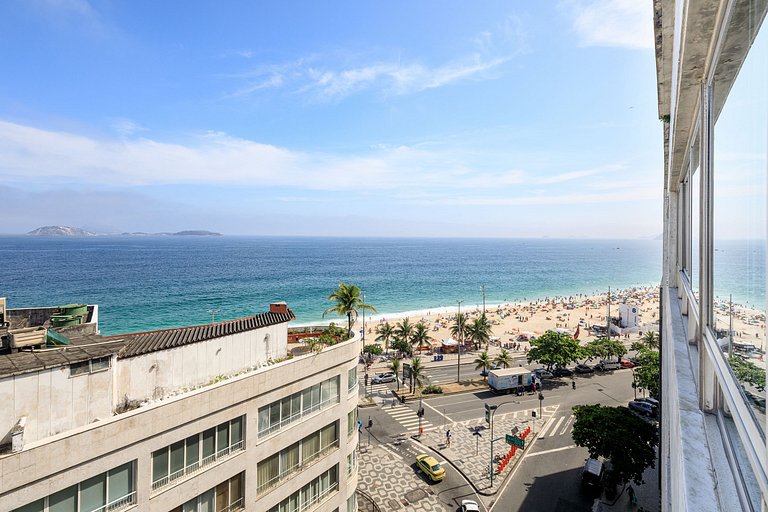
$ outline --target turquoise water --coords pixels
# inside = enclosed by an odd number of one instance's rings
[[[266,311],[270,302],[284,299],[294,311],[300,324],[321,320],[323,311],[330,306],[327,296],[340,281],[353,282],[365,290],[367,300],[383,314],[455,305],[461,299],[465,305],[482,303],[480,286],[485,284],[487,304],[558,295],[603,292],[610,286],[616,288],[658,284],[661,274],[661,241],[645,240],[463,239],[223,237],[136,237],[48,238],[10,236],[0,238],[0,295],[8,298],[10,308],[43,306],[79,302],[99,304],[101,332],[111,334],[207,323],[211,318],[210,309],[216,310],[216,320],[229,319]]]

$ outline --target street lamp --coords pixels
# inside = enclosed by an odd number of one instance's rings
[[[460,318],[460,309],[463,299],[458,301],[457,326],[459,329],[459,333],[460,341],[457,349],[458,351],[457,377],[457,383],[460,383],[460,361],[461,349],[463,345],[463,325],[458,325],[458,321],[462,318]]]
[[[489,464],[490,486],[493,487],[493,475],[494,471],[493,466],[493,458],[494,460],[493,447],[494,440],[493,433],[493,419],[496,411],[502,406],[508,404],[520,404],[520,401],[510,401],[495,405],[489,405],[486,401],[485,408],[486,421],[488,421],[490,425],[490,460]]]
[[[363,296],[362,317],[362,339],[363,349],[365,346],[365,305],[364,307],[365,301],[365,293],[363,290],[362,294]]]
[[[484,316],[486,311],[485,304],[485,285],[481,285],[480,289],[481,289],[482,296],[483,302],[483,314]]]

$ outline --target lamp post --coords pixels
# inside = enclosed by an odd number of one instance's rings
[[[538,398],[540,403],[539,412],[539,416],[543,421],[542,412],[542,404],[544,397],[542,393],[540,392],[539,391]]]
[[[489,464],[490,486],[493,487],[493,475],[494,471],[493,464],[494,455],[493,448],[494,438],[493,433],[494,423],[493,421],[495,413],[501,406],[509,404],[520,404],[520,401],[510,401],[495,405],[490,405],[485,402],[486,418],[490,425],[490,459]]]
[[[463,344],[463,326],[458,325],[458,321],[460,320],[460,310],[463,300],[459,300],[458,302],[457,325],[459,328],[459,333],[460,341],[457,349],[458,351],[457,377],[457,383],[460,383],[460,361],[461,351]]]

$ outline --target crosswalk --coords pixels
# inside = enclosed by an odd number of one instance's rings
[[[419,419],[415,411],[403,405],[399,404],[394,407],[386,408],[386,412],[394,419],[409,433],[416,434],[419,430]],[[428,420],[422,419],[421,426],[424,432],[434,427]]]
[[[575,417],[572,415],[565,415],[558,418],[552,418],[538,434],[538,439],[543,439],[558,436],[566,435],[570,436],[573,429],[573,424]]]

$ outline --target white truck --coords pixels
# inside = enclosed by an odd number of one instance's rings
[[[512,367],[514,368],[497,369],[489,371],[488,383],[492,391],[499,393],[505,393],[529,391],[533,390],[534,378],[531,371],[522,367]]]

